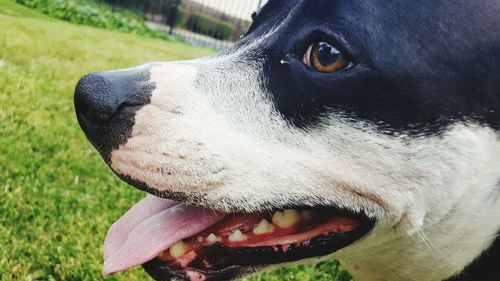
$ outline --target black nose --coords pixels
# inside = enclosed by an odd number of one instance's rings
[[[135,113],[139,107],[148,103],[155,85],[150,82],[150,73],[148,68],[144,68],[120,71],[100,73],[94,73],[84,76],[78,83],[75,90],[74,102],[78,120],[82,128],[93,145],[97,147],[102,153],[108,153],[111,149],[124,142],[127,134],[131,130]]]
[[[121,107],[141,105],[148,101],[149,97],[148,95],[151,86],[149,82],[149,78],[145,70],[138,71],[134,70],[101,73],[94,73],[84,76],[78,83],[75,92],[75,106],[79,117],[92,124],[97,125],[107,123],[117,112]]]

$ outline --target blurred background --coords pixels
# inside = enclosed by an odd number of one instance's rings
[[[265,4],[265,0],[249,0],[241,1],[235,0],[172,0],[156,1],[152,0],[146,1],[127,1],[109,0],[109,2],[120,2],[120,5],[129,7],[142,12],[148,20],[149,26],[160,28],[172,34],[177,35],[185,39],[192,44],[217,48],[224,48],[230,46],[233,42],[238,40],[243,33],[248,29],[251,23],[251,14]]]
[[[116,27],[126,29],[128,25],[132,30],[134,24],[140,23],[153,30],[163,32],[169,35],[181,38],[194,45],[219,49],[229,47],[245,33],[252,21],[251,17],[252,13],[264,5],[267,0],[80,0],[76,1],[38,0],[18,0],[17,2],[26,6],[40,9],[45,13],[66,20],[81,24],[87,24],[105,28],[111,25],[116,25]],[[108,19],[112,22],[106,22],[102,12],[106,11],[115,13],[114,18]],[[120,13],[129,16],[128,20],[115,18]]]
[[[146,194],[128,186],[114,176],[87,141],[79,126],[74,113],[73,94],[77,81],[86,73],[127,68],[153,61],[170,61],[191,59],[209,55],[232,45],[250,25],[252,12],[264,5],[266,1],[254,0],[9,0],[0,0],[0,281],[27,280],[151,280],[140,268],[104,278],[101,276],[102,264],[102,247],[107,228]],[[314,265],[290,267],[249,278],[253,281],[281,280],[350,281],[351,277],[334,261]]]

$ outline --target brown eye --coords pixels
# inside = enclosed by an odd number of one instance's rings
[[[331,45],[325,42],[314,43],[314,44],[310,46],[308,50],[304,56],[304,63],[309,66],[320,72],[325,73],[331,73],[348,68],[351,64],[340,51]]]

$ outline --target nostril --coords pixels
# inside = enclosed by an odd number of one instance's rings
[[[119,106],[112,94],[113,89],[111,83],[107,81],[104,76],[96,72],[83,77],[78,83],[75,90],[75,98],[74,96],[75,106],[78,117],[87,121],[93,124],[101,124],[107,122],[115,112]]]

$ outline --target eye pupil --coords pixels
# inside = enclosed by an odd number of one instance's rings
[[[327,65],[331,65],[337,62],[337,61],[341,55],[341,53],[335,48],[327,43],[323,42],[322,42],[318,44],[318,53],[317,51],[318,60],[321,64],[327,66]]]

